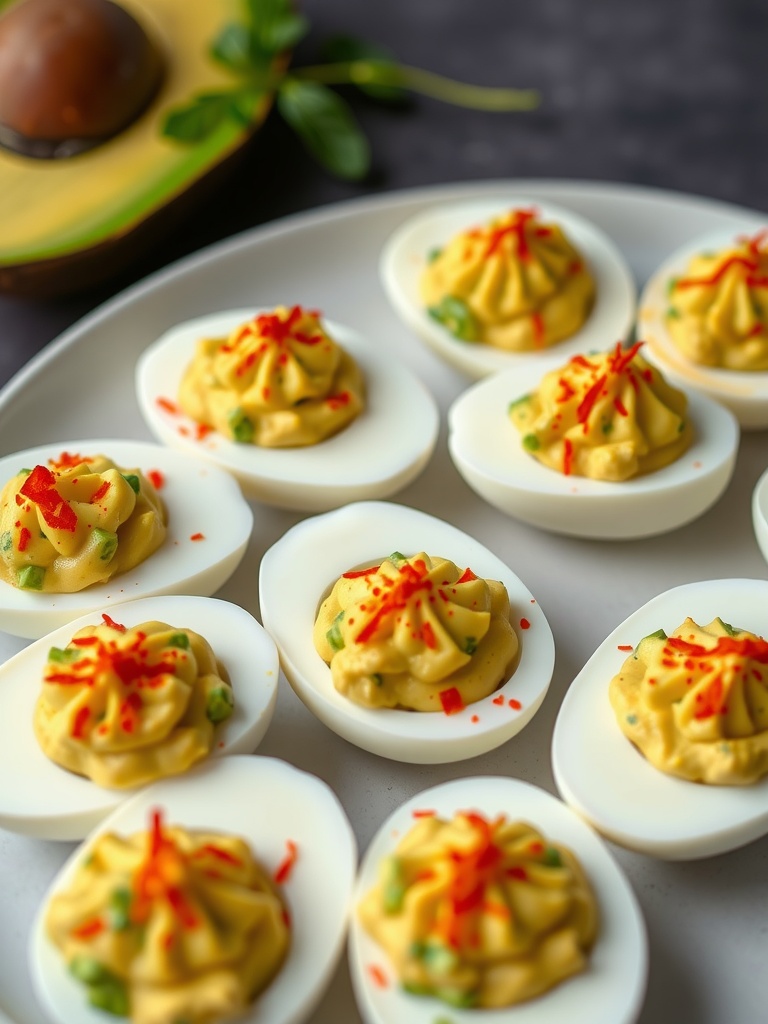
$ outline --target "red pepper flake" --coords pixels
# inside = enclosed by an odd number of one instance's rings
[[[627,652],[631,651],[634,649],[632,645],[617,645],[617,649],[620,651]]]
[[[181,414],[181,411],[177,405],[171,400],[162,396],[157,398],[156,403],[161,409],[170,414],[175,416]]]
[[[56,490],[56,476],[46,467],[38,464],[31,472],[20,489],[20,493],[37,505],[47,525],[51,528],[74,532],[77,525],[77,515],[69,504]]]
[[[417,809],[412,812],[412,817],[416,819],[431,817],[435,817],[437,812],[433,809]]]
[[[477,724],[480,720],[478,715],[474,713],[471,717],[471,721],[473,724]]]
[[[86,706],[80,708],[76,714],[72,725],[71,734],[74,739],[81,739],[87,722],[91,713],[89,708]]]
[[[621,416],[626,417],[629,415],[627,410],[619,396],[615,396],[613,402],[614,406],[617,411]]]
[[[505,699],[502,693],[497,696],[497,697],[493,698],[492,703],[498,706],[503,706]]]
[[[531,315],[534,345],[535,349],[544,347],[545,341],[545,326],[541,313],[536,312]]]
[[[31,533],[27,527],[22,527],[20,531],[18,543],[18,552],[24,552],[31,538]]]
[[[99,643],[98,637],[93,636],[89,636],[85,637],[75,637],[71,640],[71,644],[76,647],[86,647],[95,645]]]
[[[65,451],[59,455],[58,460],[49,459],[47,463],[55,469],[59,470],[68,468],[72,468],[83,463],[90,463],[94,461],[92,457],[85,457],[77,453],[72,453]]]
[[[205,439],[208,435],[214,431],[213,427],[207,424],[201,423],[197,423],[195,430],[195,436],[196,440],[201,441]]]
[[[505,870],[506,876],[521,881],[528,881],[528,874],[524,867],[520,866],[513,866]]]
[[[111,483],[108,481],[103,481],[99,488],[95,491],[90,500],[89,504],[96,504],[104,497],[111,487]]]
[[[422,626],[421,631],[421,638],[429,650],[434,650],[437,646],[437,642],[433,628],[429,622],[425,622]]]
[[[377,566],[366,568],[367,569],[349,571],[342,574],[342,578],[352,579],[367,576],[376,573],[380,567]]]
[[[73,938],[78,939],[92,939],[106,930],[106,926],[101,918],[93,918],[74,928],[70,933]]]
[[[191,534],[189,540],[195,542],[200,541],[205,539],[204,534],[200,532],[195,532],[197,533]]]
[[[291,840],[287,840],[286,845],[288,851],[285,858],[277,868],[273,877],[276,884],[284,884],[289,880],[298,857],[298,848],[296,843]]]
[[[466,568],[463,573],[461,577],[457,580],[457,584],[461,584],[475,580],[478,578],[474,572],[470,568]]]
[[[106,613],[102,613],[102,619],[105,625],[123,634],[127,631],[127,627],[123,624],[119,623],[114,620]],[[97,642],[97,638],[93,637],[85,638],[84,639],[91,643]]]
[[[508,706],[514,710],[522,710],[522,705],[520,701],[514,698],[510,698],[508,701]]]
[[[349,404],[351,399],[350,393],[345,391],[328,397],[325,402],[331,409],[335,411]]]
[[[387,988],[389,984],[387,977],[382,968],[375,964],[368,964],[368,971],[374,984],[379,988]]]
[[[564,438],[564,444],[563,467],[563,472],[566,476],[571,475],[573,463],[573,448],[572,443],[569,438]]]
[[[522,630],[528,630],[531,626],[531,622],[526,618],[524,617],[520,619],[520,626]]]
[[[157,490],[161,490],[165,484],[165,478],[161,471],[153,469],[148,471],[147,476],[153,487]]]
[[[446,715],[451,715],[459,713],[465,709],[465,705],[460,692],[455,686],[439,692],[439,696],[443,710]]]

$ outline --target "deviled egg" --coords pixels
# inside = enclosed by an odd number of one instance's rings
[[[365,1024],[429,1024],[443,1017],[460,1024],[481,1020],[490,1024],[500,1024],[513,1018],[521,1024],[542,1024],[575,1016],[599,1024],[629,1024],[637,1018],[643,1001],[647,970],[647,942],[641,914],[630,886],[603,843],[579,817],[551,795],[523,781],[497,777],[469,777],[440,785],[422,792],[405,803],[382,825],[363,858],[356,888],[349,949],[353,986]],[[382,866],[388,863],[398,843],[423,816],[450,820],[456,813],[477,814],[494,823],[502,816],[512,823],[521,819],[557,846],[561,844],[576,856],[597,903],[597,933],[582,970],[542,994],[512,1007],[474,1009],[461,1007],[461,1000],[447,1007],[432,996],[405,992],[383,948],[364,930],[359,908],[382,877]],[[521,965],[515,980],[531,984],[534,972]],[[530,884],[524,883],[527,911],[536,900]],[[478,895],[474,889],[464,899],[465,904]],[[425,871],[435,863],[431,859],[424,863]],[[557,911],[563,912],[562,896]]]
[[[635,285],[623,256],[609,238],[588,221],[560,207],[511,195],[432,207],[405,222],[390,238],[382,253],[380,271],[385,290],[398,315],[435,353],[474,379],[502,370],[551,362],[587,348],[602,346],[604,338],[625,338],[631,329],[635,307]],[[434,305],[424,301],[420,283],[431,261],[460,233],[482,232],[487,223],[504,216],[511,210],[542,222],[539,233],[555,237],[569,251],[547,255],[526,288],[518,279],[533,263],[531,243],[516,243],[521,266],[510,269],[510,280],[501,298],[500,267],[479,275],[475,292],[468,301],[447,299]],[[481,335],[474,325],[474,309],[500,303],[495,320],[504,318],[511,303],[523,311],[517,319],[529,325],[527,340],[516,336],[501,339],[509,349],[474,340]],[[566,309],[566,295],[553,280],[554,268],[561,264],[565,282],[588,277],[593,283],[591,292],[586,285],[572,296],[577,312]],[[531,290],[539,286],[548,303],[540,313],[531,305]],[[555,339],[550,348],[546,339],[549,326]],[[466,275],[461,273],[461,288],[466,290]],[[546,246],[550,244],[550,236],[539,240]],[[504,231],[514,231],[518,226],[514,224]],[[513,350],[519,346],[530,350]]]
[[[318,779],[278,760],[258,757],[231,757],[204,764],[189,775],[158,783],[139,793],[108,818],[69,859],[54,880],[33,924],[29,950],[31,977],[41,1001],[52,1020],[64,1024],[77,1020],[83,1024],[101,1024],[104,1012],[87,1004],[87,988],[68,971],[66,962],[45,931],[45,919],[52,896],[68,887],[99,838],[110,832],[123,836],[145,831],[153,811],[161,810],[165,821],[191,831],[228,834],[243,838],[275,881],[288,908],[291,939],[287,955],[278,973],[240,1019],[246,1024],[297,1024],[308,1019],[329,981],[343,947],[356,865],[356,844],[346,814],[330,788]]]
[[[715,855],[737,848],[768,832],[768,776],[748,785],[703,784],[678,778],[657,769],[646,759],[620,729],[609,699],[609,685],[642,639],[662,630],[671,635],[688,616],[698,623],[708,623],[717,618],[764,637],[768,626],[768,581],[735,579],[692,583],[664,592],[635,612],[606,638],[570,686],[556,720],[552,748],[553,768],[558,789],[568,803],[608,838],[626,847],[666,859],[693,859]]]
[[[202,426],[184,414],[177,400],[182,380],[200,339],[225,337],[255,316],[254,310],[241,309],[204,316],[172,328],[146,350],[137,365],[136,385],[140,407],[150,430],[164,443],[217,463],[237,477],[247,497],[283,508],[318,512],[358,499],[385,497],[405,487],[425,468],[436,443],[439,421],[435,400],[405,364],[394,366],[384,344],[377,345],[340,323],[324,322],[325,329],[357,363],[364,381],[364,408],[357,417],[329,438],[303,447],[264,447],[234,440]]]
[[[47,444],[0,458],[0,481],[14,478],[21,470],[57,462],[63,454],[74,457],[105,454],[121,467],[139,467],[154,487],[167,513],[167,532],[160,546],[140,564],[105,581],[72,593],[52,593],[29,587],[18,587],[0,579],[0,629],[18,636],[36,638],[89,611],[106,608],[109,604],[157,594],[182,593],[210,595],[223,585],[236,569],[245,552],[253,524],[253,514],[232,476],[206,461],[156,445],[137,441],[88,439]],[[118,545],[114,539],[104,554],[108,555]],[[11,531],[6,543],[15,543]],[[17,546],[23,544],[20,530]]]
[[[766,470],[759,479],[754,490],[752,500],[752,511],[753,523],[756,539],[764,558],[768,563],[768,470]]]
[[[234,710],[214,731],[210,756],[252,752],[260,743],[271,721],[276,699],[279,674],[278,654],[272,639],[248,612],[236,605],[207,597],[161,596],[110,606],[106,612],[92,612],[40,639],[0,666],[0,827],[40,838],[65,840],[80,839],[119,804],[134,793],[136,789],[106,788],[49,760],[38,743],[33,726],[34,711],[42,686],[43,674],[51,649],[62,654],[73,635],[82,627],[102,624],[102,620],[129,628],[148,621],[164,622],[181,631],[189,628],[206,639],[227,674],[234,698]]]
[[[507,514],[541,528],[575,536],[611,539],[642,537],[669,531],[703,514],[721,496],[733,473],[739,438],[738,425],[732,413],[697,392],[689,393],[687,419],[691,422],[693,438],[688,449],[670,464],[627,480],[596,479],[559,471],[534,459],[509,414],[510,407],[525,400],[539,385],[542,374],[540,366],[528,366],[489,377],[462,393],[449,410],[449,450],[454,463],[469,485],[484,499]]]
[[[745,430],[768,428],[768,372],[765,368],[766,350],[761,334],[768,329],[763,309],[768,279],[758,267],[759,259],[749,260],[749,241],[766,225],[753,219],[736,221],[733,227],[692,240],[670,255],[647,282],[640,299],[638,315],[638,331],[647,342],[648,356],[672,381],[689,390],[694,389],[729,408]],[[672,324],[677,331],[684,318],[677,297],[682,294],[687,305],[693,303],[701,319],[712,306],[706,321],[716,326],[723,339],[723,348],[707,336],[698,321],[692,328],[694,339],[682,349],[673,336]],[[761,346],[762,360],[755,363],[759,369],[750,369],[747,353],[727,356],[728,339],[740,339],[739,349],[749,348],[750,333]],[[691,261],[696,261],[705,269],[690,276]],[[718,254],[732,250],[734,255],[718,263]],[[727,273],[732,265],[739,278],[731,280]],[[713,296],[702,294],[709,283]],[[723,368],[730,364],[744,367],[739,369]],[[693,288],[681,289],[700,284],[695,296]],[[754,261],[756,269],[752,277],[750,267]],[[739,255],[739,247],[745,249],[746,255]],[[723,294],[713,294],[718,287]]]
[[[466,759],[493,749],[512,737],[530,721],[545,697],[553,671],[554,645],[551,630],[536,600],[514,573],[485,547],[450,524],[411,508],[390,503],[362,502],[298,523],[267,551],[262,559],[259,583],[260,603],[264,624],[278,646],[283,671],[299,697],[324,724],[354,744],[385,757],[413,763],[439,763]],[[335,582],[347,572],[378,565],[394,551],[409,556],[425,551],[471,571],[475,576],[498,581],[506,587],[511,611],[509,618],[519,646],[511,672],[493,692],[466,706],[450,683],[433,711],[409,711],[394,707],[365,707],[343,695],[334,685],[331,670],[318,652],[313,641],[313,628],[321,605]]]

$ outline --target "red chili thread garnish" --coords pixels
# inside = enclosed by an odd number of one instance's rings
[[[289,880],[298,857],[298,848],[296,843],[290,839],[286,841],[287,853],[284,859],[277,868],[273,877],[276,884],[284,884]]]
[[[24,552],[26,549],[31,538],[31,533],[27,527],[22,527],[20,531],[17,548],[19,552]]]
[[[428,571],[423,560],[419,560],[412,565],[407,562],[399,568],[397,579],[385,581],[387,589],[375,613],[354,639],[356,643],[364,643],[371,639],[387,617],[397,611],[404,609],[411,598],[421,590],[430,590],[434,584],[427,577]]]
[[[86,706],[80,708],[75,715],[71,730],[72,737],[76,739],[82,739],[86,724],[91,714],[90,709]]]
[[[565,437],[564,441],[563,472],[566,476],[571,475],[573,462],[573,446],[571,440]]]
[[[189,540],[195,542],[200,541],[205,539],[204,534],[200,532],[195,532],[197,533],[191,534]]]
[[[493,842],[493,834],[497,823],[489,822],[479,814],[469,812],[464,816],[476,832],[476,844],[468,850],[450,852],[450,862],[451,876],[448,885],[446,910],[437,924],[444,941],[455,949],[475,948],[479,943],[478,916],[482,911],[485,900],[486,887],[497,878],[503,859],[503,851]]]
[[[48,464],[58,470],[74,467],[83,463],[90,463],[95,460],[91,457],[86,457],[76,453],[71,453],[64,451],[59,456],[57,460],[49,459]]]
[[[94,493],[90,499],[89,504],[96,504],[104,497],[111,487],[111,483],[108,481],[104,481]]]
[[[127,627],[123,624],[117,622],[106,613],[102,613],[102,619],[105,625],[113,629],[122,634],[123,634],[127,631]],[[97,638],[93,637],[91,638],[84,638],[97,643]]]
[[[243,863],[242,859],[228,851],[216,845],[208,843],[202,846],[193,855],[194,858],[199,858],[211,856],[220,861],[228,864],[234,867],[242,867]]]
[[[618,644],[617,649],[624,652],[631,651],[634,649],[632,645],[619,645]]]
[[[104,921],[100,918],[93,918],[74,928],[70,933],[73,938],[78,939],[91,939],[105,931],[106,927]]]
[[[439,692],[439,696],[443,710],[446,715],[451,715],[459,713],[465,709],[465,704],[459,690],[455,687],[452,687]]]
[[[433,809],[417,809],[412,812],[412,817],[416,819],[436,816],[436,811]]]
[[[624,417],[628,417],[628,412],[621,399],[619,396],[615,396],[613,400],[614,407],[619,414]]]
[[[535,311],[531,316],[534,346],[536,348],[540,348],[544,347],[546,331],[543,318],[541,313]]]
[[[380,988],[387,988],[389,984],[387,977],[381,967],[375,964],[368,964],[368,971],[375,985]]]
[[[161,471],[154,469],[148,471],[147,476],[153,487],[157,490],[162,489],[165,483],[165,478]]]
[[[358,578],[374,574],[379,570],[379,566],[374,566],[372,567],[360,570],[355,570],[343,573],[341,577],[351,579]]]
[[[172,415],[180,415],[181,411],[177,405],[171,400],[165,397],[161,396],[156,399],[157,405],[166,412]]]

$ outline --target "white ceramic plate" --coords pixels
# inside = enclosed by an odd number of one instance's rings
[[[197,441],[194,422],[180,414],[171,415],[160,407],[158,399],[176,400],[184,371],[192,360],[198,339],[223,337],[255,315],[252,308],[210,315],[175,327],[146,350],[137,366],[136,383],[139,403],[149,427],[162,443],[210,460],[232,472],[248,497],[287,509],[322,511],[356,500],[386,497],[402,489],[422,471],[434,449],[440,420],[434,399],[406,364],[398,365],[392,358],[385,335],[380,335],[374,322],[369,327],[369,339],[337,323],[325,321],[326,330],[354,359],[364,374],[366,391],[365,409],[360,416],[339,433],[319,444],[289,449],[270,449],[233,442],[215,432]]]
[[[150,278],[91,314],[36,357],[0,395],[0,452],[6,453],[63,438],[104,436],[119,429],[127,438],[151,439],[136,403],[132,377],[141,352],[173,324],[218,310],[271,304],[289,280],[304,302],[363,334],[374,319],[396,357],[411,366],[437,399],[443,416],[467,381],[403,327],[380,288],[378,262],[382,247],[399,224],[427,208],[469,198],[492,198],[512,192],[564,206],[594,222],[616,242],[641,284],[668,254],[691,238],[733,222],[735,207],[695,197],[632,186],[562,181],[509,181],[442,186],[357,200],[272,224],[222,243]],[[704,577],[754,576],[763,562],[748,519],[754,483],[766,467],[764,436],[754,433],[742,437],[737,470],[725,495],[709,512],[676,533],[608,545],[541,532],[499,513],[463,484],[441,439],[426,470],[400,494],[397,500],[449,521],[485,545],[522,578],[541,601],[557,641],[557,659],[548,697],[532,721],[511,743],[486,754],[476,764],[482,773],[517,776],[553,791],[549,752],[556,711],[571,680],[609,632],[637,607],[666,588]],[[652,972],[641,1024],[677,1024],[694,1016],[698,1024],[762,1020],[765,990],[753,957],[764,941],[764,844],[755,844],[725,857],[676,868],[619,851],[618,856],[641,900],[650,929]],[[415,767],[381,759],[344,742],[313,717],[287,686],[281,687],[274,718],[259,752],[288,759],[328,781],[340,796],[363,845],[394,808],[426,786],[466,774],[467,764]],[[24,951],[30,924],[47,885],[66,855],[65,847],[0,832],[0,1008],[17,1024],[46,1024],[30,986]],[[218,595],[258,615],[257,577],[261,555],[299,517],[262,508],[245,558]],[[345,966],[313,1015],[313,1024],[360,1024]],[[0,633],[0,660],[19,652],[25,641]],[[61,387],[86,389],[87,403],[61,402]]]
[[[70,975],[59,952],[45,936],[42,913],[51,894],[66,887],[84,853],[98,834],[111,830],[125,836],[146,829],[151,810],[163,808],[166,822],[193,829],[242,835],[260,861],[273,872],[285,859],[288,840],[297,844],[297,858],[283,889],[292,922],[292,944],[283,967],[242,1020],[243,1024],[301,1024],[307,1020],[332,975],[344,943],[357,858],[356,842],[344,810],[331,790],[319,780],[282,761],[258,757],[232,757],[205,764],[188,776],[155,783],[111,814],[67,862],[50,887],[33,924],[30,945],[30,968],[37,991],[56,1024],[104,1024],[104,1014],[87,1006],[83,986]]]
[[[754,491],[752,503],[753,525],[757,541],[764,558],[768,563],[768,470],[766,470],[759,479]]]
[[[552,755],[556,782],[564,799],[607,837],[629,848],[667,859],[691,859],[711,856],[737,848],[768,832],[768,776],[750,786],[720,786],[699,784],[678,779],[656,769],[639,753],[618,727],[608,696],[608,685],[626,660],[628,646],[634,647],[644,637],[662,628],[670,635],[688,616],[703,625],[718,617],[763,636],[768,632],[768,581],[723,579],[689,584],[664,592],[636,611],[607,637],[573,682],[560,709],[553,738]]]
[[[355,907],[378,880],[379,865],[414,824],[413,812],[426,808],[449,820],[459,811],[473,810],[492,820],[501,813],[512,821],[528,821],[551,841],[560,843],[575,852],[593,888],[600,918],[598,936],[586,969],[538,998],[505,1009],[461,1010],[446,1006],[437,1000],[409,995],[402,990],[383,950],[364,930],[353,910],[349,946],[353,982],[366,1024],[432,1024],[439,1019],[464,1024],[547,1024],[574,1019],[596,1024],[630,1024],[637,1019],[645,989],[648,957],[645,927],[636,899],[625,877],[600,839],[571,811],[544,791],[515,779],[470,777],[425,790],[397,809],[381,827],[363,857],[355,893]],[[380,971],[387,983],[382,986],[372,982],[371,967]]]
[[[536,461],[523,447],[521,435],[506,413],[510,403],[539,387],[541,368],[529,366],[492,375],[465,391],[449,410],[449,450],[458,469],[473,489],[499,510],[536,526],[575,536],[609,539],[645,537],[674,529],[704,513],[721,496],[733,473],[740,434],[735,417],[725,408],[696,392],[689,392],[689,414],[696,432],[690,448],[677,460],[659,470],[622,482],[599,481],[579,476],[565,476]]]
[[[732,410],[744,429],[763,429],[768,427],[768,372],[741,372],[703,366],[693,363],[680,352],[666,329],[665,316],[669,303],[667,291],[670,278],[683,277],[691,258],[698,253],[720,250],[732,244],[736,235],[752,235],[766,226],[766,218],[735,213],[730,225],[687,242],[664,260],[645,286],[639,303],[637,335],[647,342],[647,355],[673,383],[688,390],[694,388]]]
[[[525,367],[533,361],[539,366],[565,360],[574,354],[593,349],[605,349],[626,338],[632,326],[635,310],[635,285],[625,259],[612,240],[595,225],[569,210],[511,192],[503,197],[465,201],[427,210],[402,224],[386,243],[381,255],[381,276],[387,295],[404,322],[441,357],[474,379],[502,370]],[[540,352],[530,353],[507,352],[489,345],[458,340],[428,314],[419,297],[419,279],[428,262],[428,254],[468,228],[482,224],[513,208],[537,208],[541,221],[558,223],[588,264],[596,285],[596,300],[590,315],[579,331],[563,341]]]
[[[40,692],[48,650],[53,646],[64,648],[78,628],[102,622],[99,612],[86,615],[39,640],[0,667],[0,827],[39,838],[66,840],[81,839],[109,813],[136,791],[105,789],[53,763],[42,752],[33,733],[33,711]],[[217,729],[211,756],[252,752],[260,743],[270,723],[276,700],[279,673],[278,654],[273,641],[251,615],[239,606],[216,599],[180,596],[152,597],[109,607],[109,614],[121,624],[131,627],[147,621],[161,621],[178,628],[188,628],[204,636],[227,671],[234,690],[236,706],[233,715]]]
[[[405,506],[380,502],[362,502],[300,523],[284,535],[262,558],[259,586],[263,623],[278,645],[282,668],[299,697],[326,726],[356,745],[381,756],[418,764],[458,761],[490,751],[515,736],[535,715],[546,695],[554,663],[554,641],[547,620],[534,597],[514,572],[476,541],[444,521]],[[483,578],[504,582],[510,599],[510,619],[521,644],[514,672],[499,690],[453,714],[361,707],[338,692],[333,685],[330,669],[315,650],[312,634],[318,607],[332,585],[348,570],[379,563],[395,550],[410,556],[424,550],[427,555],[445,558]]]

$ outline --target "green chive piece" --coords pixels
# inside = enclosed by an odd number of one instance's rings
[[[531,394],[526,394],[516,399],[509,402],[507,409],[507,412],[510,413],[515,409],[525,404],[530,402],[531,398]]]
[[[421,996],[432,996],[435,994],[433,989],[429,986],[411,981],[402,981],[402,989],[412,995]]]
[[[107,968],[99,961],[92,957],[84,955],[76,955],[69,964],[69,971],[77,980],[87,985],[91,985],[98,984],[108,979],[111,975]]]
[[[477,1001],[477,993],[473,992],[465,992],[460,990],[444,987],[436,987],[433,993],[436,998],[458,1009],[465,1008],[470,1008],[476,1005]]]
[[[129,485],[136,494],[138,494],[140,490],[140,483],[138,475],[134,474],[122,474],[123,478]]]
[[[407,562],[407,558],[402,553],[398,551],[394,551],[388,556],[387,560],[397,567],[399,567],[406,562]]]
[[[99,559],[103,561],[110,561],[114,556],[118,547],[118,538],[116,533],[98,528],[93,528],[92,533],[93,542],[96,546],[99,553]]]
[[[676,308],[671,306],[667,309],[666,314],[667,318],[673,319],[677,319],[681,317],[680,311]]]
[[[428,308],[428,315],[441,324],[455,337],[460,340],[469,342],[476,341],[479,334],[476,321],[468,306],[464,301],[448,294],[437,304]]]
[[[190,641],[188,635],[183,632],[179,632],[172,635],[168,640],[166,646],[186,650],[190,650]]]
[[[554,847],[547,847],[544,852],[542,858],[542,863],[548,867],[562,867],[562,860],[560,852]]]
[[[524,448],[528,451],[532,452],[537,450],[541,447],[541,443],[538,437],[534,434],[528,434],[523,436],[522,443]]]
[[[75,648],[68,648],[62,649],[55,647],[51,647],[48,653],[48,661],[57,664],[70,664],[77,660],[80,656],[80,652]]]
[[[241,407],[237,407],[228,414],[227,421],[234,440],[239,443],[252,443],[255,431],[253,422],[244,412]]]
[[[118,887],[111,893],[108,910],[109,923],[112,929],[118,931],[126,930],[130,925],[130,911],[132,899],[132,894],[130,889],[125,887]]]
[[[20,469],[17,475],[23,475],[27,476],[33,471],[29,468],[24,468]]]
[[[43,584],[46,571],[44,567],[33,565],[29,565],[19,570],[17,574],[17,580],[19,588],[39,591],[43,589]]]
[[[427,262],[430,264],[434,262],[441,254],[443,250],[441,247],[433,247],[428,251],[427,256]]]
[[[726,622],[719,617],[715,618],[717,620],[728,636],[735,637],[741,633],[745,631],[744,630],[737,628]]]
[[[116,977],[112,976],[108,980],[97,985],[89,986],[88,993],[88,1001],[90,1005],[116,1016],[127,1017],[130,1012],[130,1002],[125,984]]]
[[[638,720],[637,716],[633,714],[626,715],[626,722],[630,725],[636,725]]]
[[[6,552],[10,550],[12,546],[12,537],[10,531],[4,531],[0,536],[0,551]]]
[[[478,642],[476,638],[472,636],[465,637],[463,648],[464,652],[470,655],[474,653],[477,650]]]
[[[677,286],[679,279],[678,277],[670,277],[667,282],[666,288],[666,292],[667,296],[671,296],[671,295]]]
[[[346,646],[340,630],[340,624],[344,617],[343,609],[335,618],[331,627],[326,632],[326,638],[331,648],[334,652],[338,652]]]
[[[448,947],[442,944],[433,942],[426,942],[421,953],[421,959],[436,973],[442,975],[449,973],[458,967],[459,963],[459,958],[457,954]]]
[[[206,714],[208,719],[214,724],[218,724],[229,718],[233,712],[234,706],[234,699],[230,687],[216,687],[208,694]]]
[[[381,868],[384,910],[388,915],[398,913],[402,908],[406,890],[406,886],[400,858],[394,855],[386,858],[383,862]]]

